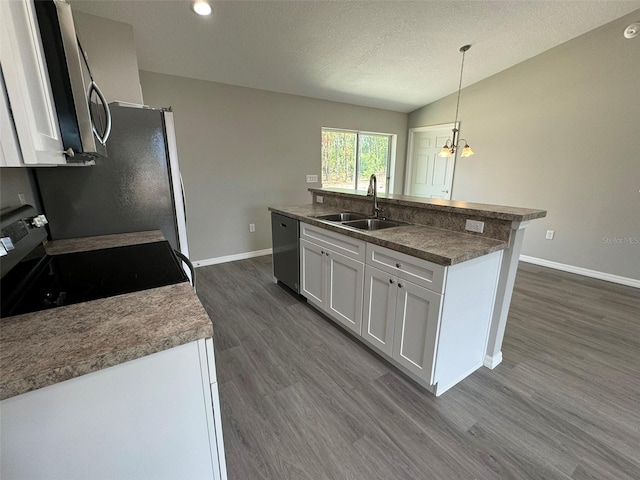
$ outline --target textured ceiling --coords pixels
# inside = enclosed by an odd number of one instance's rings
[[[411,111],[454,92],[457,88],[461,56],[459,46],[473,44],[465,59],[464,86],[474,83],[608,22],[640,8],[640,0],[614,1],[535,1],[523,0],[501,1],[262,1],[214,1],[212,17],[199,17],[191,12],[188,1],[92,0],[70,0],[73,9],[133,25],[139,67],[143,70],[405,112]]]

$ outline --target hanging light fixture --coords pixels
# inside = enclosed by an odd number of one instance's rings
[[[448,139],[438,155],[440,157],[452,157],[458,149],[460,143],[465,142],[462,151],[461,157],[468,157],[474,154],[474,153],[465,139],[458,139],[458,134],[459,130],[456,128],[458,117],[459,104],[463,70],[465,53],[471,48],[471,45],[465,45],[460,48],[460,52],[462,52],[462,59],[457,101],[455,118],[452,138]]]

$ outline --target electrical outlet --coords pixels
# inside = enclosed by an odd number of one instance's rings
[[[553,240],[555,232],[554,230],[547,230],[545,239],[546,238],[548,240]]]
[[[318,181],[318,176],[316,175],[306,175],[306,183],[317,183]]]
[[[254,231],[255,233],[255,224],[251,223],[250,225],[249,223],[249,231],[253,233]]]
[[[484,222],[471,220],[467,219],[466,221],[465,230],[474,232],[479,233],[483,233],[484,226]]]
[[[316,198],[316,203],[321,204],[323,204],[323,197],[319,195],[316,195],[315,200]]]
[[[18,198],[21,206],[26,204],[26,198],[24,194],[25,193],[18,193]]]

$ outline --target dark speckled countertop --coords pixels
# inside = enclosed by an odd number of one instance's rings
[[[499,205],[478,203],[455,200],[436,199],[402,195],[398,194],[388,194],[380,193],[378,197],[380,202],[405,206],[418,206],[426,209],[473,215],[479,215],[483,217],[522,222],[545,217],[547,212],[543,210]],[[321,195],[328,194],[342,196],[349,198],[367,197],[366,192],[356,192],[349,190],[334,188],[308,188],[310,192]]]
[[[336,223],[319,220],[314,216],[338,212],[335,208],[316,204],[307,205],[270,207],[269,210],[297,219],[301,221],[385,247],[445,266],[453,265],[497,251],[507,248],[508,242],[443,229],[420,225],[409,225],[374,231],[365,231],[348,228]]]
[[[203,338],[213,337],[213,329],[211,321],[188,282],[163,287],[5,318],[0,320],[0,400],[14,396]],[[62,253],[150,242],[164,239],[159,232],[142,232],[138,234],[115,235],[51,242],[46,245],[49,252]]]

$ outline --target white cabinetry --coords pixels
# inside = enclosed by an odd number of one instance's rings
[[[393,340],[398,292],[397,284],[398,280],[396,276],[390,275],[376,268],[366,265],[365,270],[365,279],[362,338],[375,348],[388,356],[392,356],[393,346]]]
[[[496,252],[452,266],[446,267],[327,230],[301,223],[300,253],[301,257],[301,293],[310,302],[347,327],[417,382],[439,395],[483,365],[502,252]]]
[[[189,478],[226,480],[226,469],[212,339],[193,342],[4,400],[0,404],[2,448],[0,452],[1,477],[5,480],[30,478],[101,479],[180,479]]]
[[[65,164],[66,160],[62,150],[62,144],[37,22],[32,1],[0,1],[0,63],[4,80],[4,91],[0,93],[9,101],[0,102],[0,106],[3,110],[0,115],[3,120],[3,127],[0,140],[4,154],[0,156],[1,166],[48,165]],[[12,120],[14,131],[8,131],[4,127],[7,118]],[[6,154],[6,151],[16,152],[16,136],[19,143],[21,155]]]
[[[440,320],[441,295],[437,294],[410,282],[398,279],[398,295],[395,318],[395,326],[392,358],[421,379],[430,384],[436,383],[433,377],[435,363],[436,345]]]
[[[367,263],[365,271],[365,295],[362,338],[370,344],[392,358],[410,372],[429,384],[433,384],[433,374],[435,362],[436,344],[442,295],[418,284],[427,285],[439,291],[443,288],[446,268],[442,266],[369,244],[367,248]],[[372,264],[382,267],[384,271],[370,265]]]
[[[360,335],[362,322],[362,307],[364,272],[364,264],[360,259],[364,258],[365,242],[301,223],[300,256],[300,273],[301,293],[310,302],[347,328]]]

